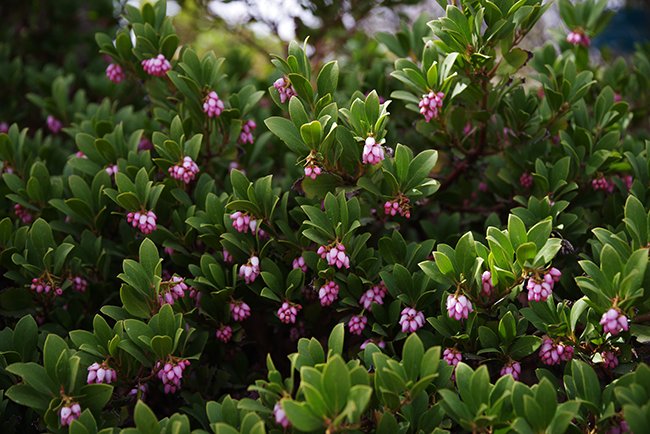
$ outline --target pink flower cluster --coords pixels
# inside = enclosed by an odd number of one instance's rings
[[[383,146],[379,143],[377,143],[374,137],[370,136],[365,139],[365,143],[362,154],[362,160],[363,164],[367,164],[374,165],[378,164],[385,159],[385,156]]]
[[[229,216],[232,221],[232,225],[234,229],[241,233],[247,233],[249,229],[253,234],[257,230],[258,224],[257,220],[247,213],[239,211],[236,211]]]
[[[176,300],[185,296],[185,294],[189,289],[188,285],[184,282],[184,278],[183,278],[174,274],[168,282],[164,282],[166,289],[159,296],[159,302],[161,305],[166,304],[173,304]]]
[[[247,120],[243,123],[241,132],[238,140],[240,144],[254,144],[254,139],[253,132],[256,128],[256,124],[254,120]]]
[[[350,262],[349,258],[345,252],[346,250],[345,246],[341,243],[335,242],[334,245],[326,246],[320,246],[317,251],[321,258],[327,260],[329,266],[335,266],[340,269],[340,268],[344,268],[348,269],[350,266]]]
[[[288,324],[295,324],[298,312],[302,309],[302,306],[299,304],[292,303],[288,301],[284,301],[278,310],[277,314],[281,322]]]
[[[25,224],[30,224],[33,220],[33,216],[30,211],[21,205],[19,204],[14,204],[14,212],[16,216],[17,217]]]
[[[0,122],[0,133],[7,133],[9,130],[9,124],[6,122]]]
[[[305,176],[314,180],[322,173],[322,169],[317,163],[313,162],[310,162],[305,165],[304,170],[304,174]]]
[[[48,115],[46,121],[46,123],[49,129],[53,134],[57,134],[62,128],[62,122],[58,119],[52,115]]]
[[[125,79],[125,74],[121,66],[118,64],[110,63],[106,69],[106,75],[110,81],[115,83],[119,83]]]
[[[148,74],[152,76],[161,77],[165,75],[167,71],[171,70],[171,63],[167,60],[163,54],[160,54],[155,57],[149,59],[145,59],[140,62],[142,66],[144,71]]]
[[[533,183],[533,178],[532,174],[528,172],[523,172],[519,179],[520,185],[526,189],[528,189],[532,187]]]
[[[323,306],[330,306],[338,297],[340,286],[333,281],[326,281],[323,286],[321,286],[318,292],[320,303]]]
[[[382,280],[380,283],[365,291],[360,298],[359,303],[366,309],[371,310],[373,302],[383,306],[384,299],[387,293],[387,289]]]
[[[607,434],[622,434],[631,432],[628,424],[625,420],[621,420],[619,424],[617,425],[612,425],[607,432]]]
[[[618,366],[619,362],[619,361],[616,355],[613,351],[605,351],[601,354],[603,361],[604,367],[608,369],[614,369]]]
[[[469,313],[473,311],[472,305],[469,299],[464,295],[450,294],[447,298],[446,306],[449,317],[458,321],[468,318]]]
[[[80,417],[81,413],[81,408],[79,404],[75,402],[71,402],[61,407],[59,414],[60,418],[60,423],[62,427],[69,426],[72,422],[72,421],[76,420]]]
[[[209,118],[218,117],[222,113],[225,108],[225,106],[223,102],[215,91],[210,91],[204,100],[203,106],[203,110]]]
[[[594,191],[602,190],[612,194],[615,188],[615,184],[607,179],[607,178],[601,175],[600,177],[594,178],[591,182],[592,187]]]
[[[401,316],[399,322],[401,329],[403,333],[414,332],[424,326],[425,319],[424,314],[420,311],[418,311],[414,308],[408,307],[401,310]]]
[[[521,372],[521,366],[519,362],[512,360],[503,366],[500,372],[500,376],[512,375],[513,379],[517,381],[519,380]]]
[[[282,77],[278,79],[273,83],[274,88],[278,91],[281,104],[290,100],[291,97],[296,95],[296,93],[288,78]]]
[[[260,273],[260,262],[258,256],[251,256],[247,264],[240,266],[239,275],[242,279],[243,278],[246,284],[250,284],[254,282]]]
[[[160,361],[157,362],[154,369],[157,371],[157,375],[164,385],[164,394],[172,394],[181,388],[181,383],[184,370],[190,365],[190,360],[171,360],[163,364],[164,363]]]
[[[367,317],[366,317],[361,314],[357,315],[353,315],[350,319],[348,323],[348,327],[350,334],[361,335],[366,326],[368,321]]]
[[[180,180],[187,184],[194,180],[196,176],[199,172],[199,168],[197,164],[193,161],[191,157],[185,156],[183,159],[182,163],[169,167],[168,171],[171,177],[174,179]]]
[[[384,207],[384,214],[387,216],[393,216],[399,215],[408,219],[411,217],[410,210],[410,201],[408,197],[400,195],[397,199],[385,202]]]
[[[48,282],[41,278],[33,278],[31,282],[30,289],[35,292],[39,294],[48,294],[51,290],[57,297],[63,294],[62,288],[54,286],[52,282]]]
[[[109,384],[117,379],[117,375],[116,370],[112,369],[105,361],[100,364],[95,362],[88,367],[87,383],[92,384],[94,383],[99,384],[104,383]]]
[[[233,333],[232,327],[228,325],[221,325],[216,331],[216,338],[222,342],[227,343],[231,340]]]
[[[442,107],[443,103],[444,93],[431,91],[427,94],[424,94],[418,105],[420,112],[424,117],[426,122],[430,122],[433,118],[438,118],[439,114],[439,111]]]
[[[76,291],[81,293],[85,292],[88,286],[88,283],[86,279],[80,276],[74,276],[71,280],[72,285],[72,289]]]
[[[613,307],[603,314],[601,318],[600,323],[603,327],[603,333],[609,333],[613,336],[617,335],[623,331],[628,331],[629,327],[628,324],[628,320],[626,316],[616,308]]]
[[[295,269],[300,269],[304,272],[307,272],[308,268],[305,262],[305,260],[303,256],[298,256],[300,257],[295,258],[292,263],[292,268]]]
[[[572,31],[568,34],[566,39],[569,44],[576,45],[581,45],[585,47],[589,47],[591,42],[589,37],[580,29],[575,29],[577,30]]]
[[[277,402],[274,407],[273,412],[274,417],[277,424],[281,426],[285,429],[289,428],[291,424],[285,412],[282,407],[280,402]]]
[[[385,349],[386,345],[386,344],[383,340],[374,338],[370,338],[366,340],[360,345],[360,349],[363,350],[367,347],[368,344],[372,343],[376,345],[381,349]]]
[[[455,348],[446,348],[443,352],[443,358],[449,366],[456,367],[462,360],[462,353]]]
[[[114,176],[117,172],[118,174],[119,169],[116,163],[112,165],[110,165],[105,168],[105,172],[110,176]]]
[[[561,361],[568,361],[572,359],[574,351],[574,347],[559,343],[555,343],[550,337],[545,337],[540,348],[539,355],[542,362],[547,365],[555,365],[561,363]]]
[[[152,150],[154,148],[153,144],[150,139],[146,137],[142,137],[139,142],[138,145],[138,151]]]
[[[489,271],[484,271],[481,277],[482,283],[482,293],[487,296],[490,296],[494,288],[494,285],[492,279],[491,272]]]
[[[127,215],[127,222],[131,224],[135,228],[137,227],[141,232],[145,234],[149,234],[156,230],[156,223],[157,217],[155,213],[151,210],[149,211],[145,211],[129,212]]]
[[[554,285],[559,281],[562,274],[559,269],[553,267],[544,274],[541,279],[534,276],[529,278],[527,283],[528,297],[528,301],[545,302],[550,295],[552,294]]]
[[[249,305],[243,301],[233,300],[230,304],[230,312],[232,317],[234,321],[239,322],[243,321],[250,317],[251,313],[251,309]]]
[[[230,253],[225,249],[224,248],[222,252],[223,256],[223,261],[228,264],[229,264],[233,263],[234,259]]]

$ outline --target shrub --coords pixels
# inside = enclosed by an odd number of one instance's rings
[[[162,2],[124,9],[127,24],[114,35],[96,34],[100,52],[111,58],[104,78],[113,97],[89,101],[70,75],[53,79],[50,95],[32,93],[29,99],[43,110],[45,130],[27,130],[14,123],[0,134],[5,217],[0,222],[1,263],[5,273],[0,302],[6,327],[0,334],[1,417],[5,432],[26,428],[78,434],[110,433],[417,432],[644,432],[650,421],[650,370],[647,366],[650,306],[644,292],[649,286],[649,148],[646,124],[649,59],[641,47],[632,58],[598,66],[589,62],[589,44],[608,20],[604,1],[560,2],[561,17],[569,30],[557,47],[550,42],[531,53],[519,45],[547,9],[540,0],[490,2],[465,0],[432,22],[422,18],[396,35],[377,34],[387,49],[376,62],[391,66],[390,94],[340,90],[339,83],[358,70],[351,59],[312,65],[305,44],[290,43],[286,56],[273,56],[274,75],[265,79],[268,90],[259,90],[253,77],[228,78],[225,59],[181,45]]]

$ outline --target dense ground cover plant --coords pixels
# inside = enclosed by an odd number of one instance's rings
[[[290,44],[285,54],[272,57],[275,72],[259,90],[254,77],[228,76],[228,60],[181,45],[162,2],[124,9],[125,25],[114,34],[98,33],[95,40],[108,62],[104,76],[113,96],[90,102],[69,76],[52,80],[51,94],[33,93],[29,99],[43,110],[42,130],[32,131],[9,123],[0,135],[4,218],[0,222],[0,262],[4,273],[0,304],[6,328],[0,332],[0,418],[4,432],[20,430],[84,433],[443,432],[644,432],[650,420],[648,271],[650,158],[647,137],[648,53],[641,46],[633,58],[598,67],[590,62],[589,43],[608,21],[603,1],[560,2],[561,15],[568,29],[559,42],[529,52],[518,46],[548,7],[538,0],[502,1],[465,0],[446,6],[445,15],[433,21],[423,18],[396,35],[377,34],[386,51],[377,54],[391,93],[377,93],[374,73],[362,76],[363,88],[349,90],[343,82],[355,65],[313,61],[307,55],[309,41]]]

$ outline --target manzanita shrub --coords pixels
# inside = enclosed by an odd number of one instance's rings
[[[143,433],[377,432],[382,433],[481,432],[555,433],[572,432],[643,433],[650,424],[649,320],[650,158],[647,123],[650,68],[649,50],[640,48],[633,57],[594,64],[591,40],[607,23],[606,1],[558,2],[566,33],[531,52],[519,46],[549,6],[540,0],[453,1],[438,20],[422,18],[396,35],[380,33],[375,37],[386,47],[375,59],[386,71],[379,84],[370,75],[353,78],[363,86],[350,90],[354,58],[313,65],[306,44],[291,43],[286,54],[271,57],[276,71],[261,90],[253,77],[227,75],[229,61],[181,45],[162,2],[125,8],[124,25],[115,35],[96,34],[100,52],[110,59],[105,76],[115,97],[90,102],[69,76],[54,79],[51,94],[31,94],[28,99],[43,110],[43,128],[35,131],[11,123],[0,134],[4,218],[0,222],[0,261],[4,273],[0,304],[6,328],[0,332],[0,417],[2,432]]]

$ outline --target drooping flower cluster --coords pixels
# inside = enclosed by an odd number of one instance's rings
[[[385,159],[384,149],[380,142],[378,143],[374,137],[370,136],[365,139],[365,143],[363,149],[362,156],[362,160],[363,164],[367,164],[374,165],[378,164]]]
[[[59,287],[54,284],[54,282],[48,281],[42,278],[33,278],[31,282],[30,289],[35,292],[39,294],[49,294],[51,291],[54,295],[59,296],[63,294],[63,290]]]
[[[253,132],[256,128],[256,124],[254,120],[247,120],[242,124],[242,129],[239,136],[238,142],[243,145],[244,144],[254,144],[254,139]]]
[[[159,295],[159,302],[161,305],[166,304],[174,304],[175,301],[180,298],[183,298],[189,289],[188,285],[184,282],[184,278],[177,275],[173,275],[169,281],[162,282],[161,287],[161,292]]]
[[[145,401],[146,397],[146,395],[148,392],[148,385],[146,384],[137,384],[129,391],[128,396]]]
[[[138,151],[152,150],[154,148],[153,144],[149,138],[142,136],[138,144]]]
[[[296,322],[297,314],[302,308],[301,304],[292,303],[288,301],[284,301],[278,310],[277,314],[280,321],[286,324],[293,324]]]
[[[0,122],[0,133],[7,133],[9,130],[9,124],[6,122]]]
[[[119,83],[125,79],[125,74],[121,66],[118,64],[110,63],[106,69],[106,75],[109,80],[115,83]]]
[[[438,118],[440,109],[442,108],[443,103],[444,93],[431,91],[427,94],[424,94],[418,105],[420,112],[424,117],[426,122],[430,122],[433,118]]]
[[[528,280],[527,284],[528,296],[528,301],[544,302],[552,294],[555,283],[559,281],[562,274],[559,269],[553,267],[546,272],[541,277],[537,276],[531,276]]]
[[[614,352],[612,351],[603,351],[601,355],[602,357],[604,367],[608,369],[614,369],[618,366],[619,362],[618,358]]]
[[[365,291],[360,298],[359,303],[366,309],[371,310],[373,302],[377,304],[382,305],[385,297],[387,293],[387,289],[385,285],[382,280],[380,283]]]
[[[222,113],[225,108],[225,106],[223,102],[215,91],[211,91],[205,98],[203,104],[203,110],[209,118],[218,117]]]
[[[274,417],[276,422],[278,425],[282,426],[282,428],[286,429],[290,427],[290,422],[284,410],[283,410],[280,402],[277,402],[274,407],[273,412]]]
[[[88,282],[87,281],[84,277],[80,276],[74,276],[71,280],[72,285],[72,289],[76,291],[81,293],[85,292],[88,286]]]
[[[304,175],[310,179],[314,180],[324,172],[319,162],[319,158],[317,152],[314,150],[312,150],[305,160],[304,169]]]
[[[228,250],[224,249],[223,249],[222,253],[223,257],[223,261],[228,264],[229,264],[233,263],[234,259]]]
[[[462,353],[458,349],[454,348],[446,348],[443,352],[443,358],[448,365],[454,367],[458,365],[462,360]]]
[[[304,272],[306,273],[308,269],[307,264],[306,266],[305,260],[303,256],[298,256],[300,257],[295,258],[292,263],[292,269],[300,269]]]
[[[602,175],[593,179],[591,182],[592,188],[596,191],[601,190],[610,193],[614,191],[615,187],[615,183],[609,180],[604,176]]]
[[[81,408],[79,404],[75,402],[70,402],[63,406],[62,406],[59,412],[60,419],[60,423],[62,427],[70,426],[71,422],[79,418],[81,414]]]
[[[260,262],[258,256],[251,256],[246,264],[240,266],[239,275],[242,279],[243,278],[246,284],[250,284],[254,282],[260,273]]]
[[[141,210],[143,211],[131,212],[127,213],[127,222],[131,224],[134,228],[138,228],[143,234],[149,234],[156,230],[156,226],[157,216],[152,210],[148,211]]]
[[[105,168],[105,172],[110,176],[114,176],[117,172],[118,174],[119,169],[117,164],[112,164],[114,165],[109,165]]]
[[[482,293],[487,296],[490,296],[494,288],[494,284],[492,280],[491,272],[490,271],[487,271],[483,272],[481,277],[482,283]]]
[[[117,379],[117,374],[115,370],[110,367],[106,361],[105,361],[100,364],[96,362],[88,367],[87,384],[100,384],[102,383],[109,384]]]
[[[171,357],[167,362],[157,361],[154,369],[158,378],[161,380],[164,386],[164,394],[172,394],[179,390],[180,390],[184,370],[190,365],[190,360],[183,360]]]
[[[533,183],[533,178],[532,174],[528,172],[523,172],[519,179],[520,184],[523,188],[528,189],[532,187]]]
[[[406,333],[414,332],[424,326],[425,317],[423,313],[411,307],[407,307],[402,310],[399,322],[402,332]]]
[[[240,322],[245,320],[250,317],[251,313],[251,309],[249,305],[242,301],[237,300],[233,300],[230,304],[230,312],[232,317],[234,321]]]
[[[250,228],[251,233],[252,231],[254,234],[258,227],[258,221],[246,212],[236,211],[229,216],[232,221],[232,225],[234,229],[241,233],[247,233]]]
[[[350,319],[348,323],[348,328],[351,334],[361,335],[366,326],[368,321],[367,317],[366,317],[361,314],[357,315],[353,315]]]
[[[400,194],[396,199],[385,202],[384,207],[384,212],[386,216],[393,216],[399,215],[408,219],[411,217],[410,210],[411,210],[409,198],[405,196]]]
[[[327,246],[320,246],[317,251],[321,258],[327,260],[328,265],[335,266],[340,269],[341,268],[346,268],[346,269],[350,267],[350,260],[346,253],[345,254],[346,249],[344,245],[340,242],[336,242],[331,245]]]
[[[521,371],[521,366],[519,362],[511,360],[502,367],[500,371],[500,376],[512,375],[513,379],[517,381],[520,377]]]
[[[600,323],[603,327],[603,333],[609,333],[614,336],[617,335],[623,331],[628,331],[629,327],[628,324],[628,320],[626,316],[616,308],[613,307],[603,314],[601,318]]]
[[[586,47],[589,47],[591,42],[589,36],[585,34],[582,29],[575,29],[568,34],[566,39],[568,43],[578,46],[579,45]]]
[[[176,179],[188,184],[194,180],[196,176],[199,172],[199,168],[197,164],[193,161],[191,157],[185,156],[182,162],[178,164],[169,167],[168,171],[170,175],[173,179]]]
[[[551,338],[545,337],[542,342],[539,353],[539,356],[542,362],[547,365],[555,365],[561,363],[561,361],[569,361],[573,357],[574,349],[572,346],[554,342]]]
[[[326,281],[320,288],[318,292],[319,299],[322,306],[330,306],[338,297],[339,292],[340,288],[338,284],[333,281]]]
[[[470,301],[465,295],[450,294],[447,298],[446,306],[449,317],[458,321],[463,319],[467,319],[469,314],[473,311],[472,303]]]
[[[381,349],[385,349],[386,345],[386,344],[383,340],[375,338],[370,338],[366,340],[360,345],[360,349],[363,350],[367,347],[368,344],[372,343],[376,345]]]
[[[26,208],[19,204],[14,204],[14,214],[25,224],[30,224],[33,220],[33,216],[30,211]]]
[[[280,77],[273,84],[274,88],[278,91],[281,104],[290,100],[291,97],[297,95],[295,91],[288,78],[284,77]]]
[[[144,71],[148,74],[152,76],[161,77],[165,76],[166,72],[171,69],[171,63],[167,60],[163,54],[158,54],[157,56],[149,59],[145,59],[140,62],[142,66]]]
[[[228,325],[222,325],[217,329],[215,334],[217,339],[224,343],[228,343],[231,340],[233,333],[232,327]]]
[[[53,134],[57,134],[62,128],[63,125],[61,121],[52,115],[48,115],[46,119],[46,123],[48,127],[48,128]]]

